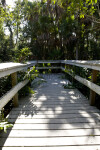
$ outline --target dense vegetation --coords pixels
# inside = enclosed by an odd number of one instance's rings
[[[35,1],[31,2],[27,0],[16,0],[13,8],[8,7],[5,0],[1,0],[0,5],[0,62],[11,61],[17,61],[22,62],[28,59],[32,60],[45,59],[70,59],[91,60],[96,59],[96,60],[100,59],[100,18],[100,1],[94,0],[53,0],[47,0]]]
[[[40,1],[16,0],[14,7],[10,8],[11,7],[6,4],[6,0],[0,0],[0,62],[7,62],[11,61],[16,62],[24,62],[27,60],[58,60],[71,59],[88,60],[100,60],[100,0],[42,0]],[[10,88],[11,90],[10,76],[8,76],[0,79],[0,97],[6,93]],[[84,77],[84,78],[91,79],[91,71],[77,68],[79,67],[72,67],[76,74],[78,74]],[[78,87],[80,90],[85,96],[89,97],[89,90],[85,87],[75,81],[67,75],[67,78],[74,81],[72,86]],[[0,116],[0,129],[6,130],[7,127],[12,126],[8,124],[4,117]],[[9,102],[5,107],[6,112],[5,115],[9,112],[8,108],[12,108],[12,102]],[[99,100],[100,96],[96,95],[96,106],[100,109],[100,104]],[[32,89],[25,87],[21,94],[25,94]],[[19,81],[25,76],[20,71],[19,77]],[[100,85],[100,75],[98,75],[98,85]]]
[[[16,0],[14,6],[10,8],[11,7],[6,4],[6,0],[0,0],[0,62],[7,62],[11,61],[18,62],[24,62],[27,60],[59,60],[69,59],[90,60],[99,60],[100,58],[100,4],[100,0],[47,0],[36,1],[20,0]],[[11,83],[8,84],[10,76],[9,77],[1,78],[0,81],[0,93],[1,97],[7,91],[11,88]],[[75,69],[77,74],[81,73],[81,76],[87,77],[87,78],[91,77],[91,73],[83,70],[76,71],[79,69]],[[85,91],[84,87],[81,88]],[[87,90],[85,93],[86,94]]]

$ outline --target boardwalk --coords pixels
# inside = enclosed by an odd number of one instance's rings
[[[64,89],[62,85],[68,83],[68,81],[61,78],[61,74],[53,74],[49,75],[44,76],[47,82],[40,85],[36,90],[36,94],[29,96],[24,99],[20,100],[19,108],[14,108],[9,115],[9,121],[15,124],[14,125],[13,128],[8,130],[7,134],[0,135],[0,150],[100,150],[100,116],[99,118],[100,111],[94,107],[90,106],[88,100],[76,89]]]

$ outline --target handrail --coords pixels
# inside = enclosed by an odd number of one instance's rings
[[[95,83],[96,83],[98,71],[100,71],[100,60],[89,61],[73,60],[58,60],[59,63],[61,64],[75,66],[85,68],[91,69],[92,71],[92,77],[91,81],[89,81],[77,75],[75,75],[73,76],[70,72],[69,74],[78,81],[80,82],[89,88],[90,88],[90,105],[94,105],[95,103],[95,97],[96,93],[100,95],[100,86],[96,85]],[[53,62],[57,63],[57,60],[55,61],[50,61],[52,60],[48,61],[44,61],[38,60],[38,63],[55,63]],[[44,67],[38,67],[40,68],[38,69],[43,69]],[[49,69],[49,67],[45,67],[45,68],[45,69]],[[62,66],[61,69],[61,70],[65,70],[65,68],[62,69]],[[53,67],[50,68],[53,69]]]
[[[89,81],[77,75],[74,75],[74,76],[70,73],[66,72],[69,74],[75,79],[80,82],[86,86],[90,88],[90,96],[89,101],[90,99],[90,105],[94,105],[95,103],[95,101],[96,93],[100,95],[100,86],[99,86],[95,84],[97,80],[97,75],[99,70],[100,72],[100,60],[96,61],[98,60],[94,61],[87,61],[73,60],[62,60],[61,63],[65,65],[77,66],[80,67],[85,68],[92,69],[92,77],[91,81]],[[65,70],[65,68],[62,68],[62,70]]]
[[[61,63],[61,60],[38,60],[37,62],[38,64],[45,63],[52,63],[50,64],[54,63],[53,64],[57,63]]]
[[[13,98],[13,102],[15,107],[18,106],[18,94],[17,92],[26,85],[29,81],[28,79],[27,81],[27,79],[17,84],[17,72],[22,70],[26,70],[28,68],[32,66],[36,66],[34,65],[38,62],[36,61],[31,61],[33,62],[28,62],[25,64],[15,63],[9,62],[11,63],[1,63],[0,66],[0,78],[3,77],[7,76],[7,75],[11,74],[12,80],[12,87],[14,87],[10,90],[4,95],[0,98],[0,112],[4,106]]]
[[[48,69],[61,69],[61,67],[56,67],[58,66],[54,67],[36,67],[37,70]]]
[[[18,106],[18,96],[17,92],[28,83],[28,80],[25,80],[17,84],[17,72],[22,70],[26,70],[28,68],[37,64],[45,63],[56,64],[60,64],[60,66],[48,66],[42,67],[38,67],[37,65],[36,69],[60,69],[64,71],[65,71],[65,68],[63,67],[61,67],[62,64],[67,65],[76,66],[84,68],[92,69],[92,79],[93,80],[89,81],[77,75],[74,75],[74,76],[69,72],[70,75],[78,81],[85,85],[86,86],[90,88],[90,105],[94,105],[95,99],[95,93],[99,94],[100,96],[100,90],[99,92],[100,87],[100,86],[99,86],[95,84],[97,76],[98,71],[100,71],[100,61],[89,61],[71,60],[40,60],[36,61],[30,61],[25,64],[17,63],[11,63],[13,62],[7,63],[1,63],[0,66],[0,78],[8,75],[11,74],[12,80],[12,86],[14,87],[3,96],[0,99],[0,111],[13,97],[14,106]]]
[[[98,60],[92,61],[87,61],[73,60],[61,60],[62,65],[63,64],[67,64],[77,66],[79,67],[91,69],[100,71],[100,61],[99,60],[97,61]]]
[[[99,86],[95,84],[90,81],[88,81],[88,80],[77,75],[74,75],[69,72],[67,72],[67,73],[78,81],[86,86],[95,92],[100,95],[100,86]],[[61,67],[62,70],[66,72],[66,69],[63,67]]]
[[[34,66],[37,62],[38,61],[34,61],[30,62],[25,63],[27,64],[15,63],[11,62],[7,63],[1,63],[0,66],[0,78],[3,77],[4,77],[15,72],[17,72],[28,68],[29,67]]]

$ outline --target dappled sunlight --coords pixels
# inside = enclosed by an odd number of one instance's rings
[[[71,103],[75,103],[75,101],[71,99],[70,101]]]
[[[72,90],[71,89],[68,93],[72,95],[73,94],[74,94],[76,93]]]
[[[88,113],[82,113],[81,116],[90,118],[92,117],[90,116],[97,117],[97,121],[98,119],[98,118],[100,115],[97,113],[88,114],[90,113],[86,114]]]
[[[39,96],[38,99],[36,97],[35,100],[44,100],[44,101],[48,99],[47,97],[43,95],[44,96]]]
[[[65,97],[61,96],[58,96],[58,99],[61,101],[65,101]]]
[[[45,144],[45,142],[44,138],[46,138],[46,142],[54,143],[55,146],[56,142],[58,145],[62,144],[62,140],[64,145],[66,145],[66,141],[67,141],[67,145],[74,144],[74,145],[85,144],[83,143],[89,144],[93,143],[98,142],[99,128],[100,128],[99,119],[99,115],[98,112],[100,111],[93,107],[89,106],[87,99],[76,89],[64,89],[62,85],[64,84],[63,80],[58,76],[51,74],[51,76],[45,75],[42,76],[48,81],[44,84],[38,89],[36,89],[36,93],[25,98],[20,100],[20,104],[18,108],[14,108],[10,113],[8,117],[10,122],[14,123],[12,130],[8,132],[8,137],[13,139],[13,137],[16,133],[16,137],[20,137],[26,139],[28,138],[29,144],[31,143],[35,146],[36,146],[35,140],[36,142],[40,144],[39,142],[37,142],[37,137],[40,138],[41,143],[41,145]],[[25,140],[23,144],[19,140],[20,146],[24,145],[24,147],[26,142]],[[9,144],[9,140],[5,140],[4,145],[5,145]]]
[[[78,98],[74,96],[70,96],[71,98],[75,100],[76,99]]]
[[[66,81],[60,81],[61,84],[68,84],[70,82]]]
[[[63,112],[63,108],[61,106],[57,106],[55,109],[55,111],[59,110],[61,114]]]

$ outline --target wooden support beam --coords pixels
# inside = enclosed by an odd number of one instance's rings
[[[35,68],[39,70],[46,69],[61,69],[61,67],[56,67],[58,66],[54,67],[37,67]]]
[[[92,107],[95,103],[96,92],[95,92],[92,90],[90,90],[90,96],[89,101],[90,99],[90,104]],[[96,83],[97,79],[97,77],[98,71],[96,70],[92,70],[92,77],[91,82]]]
[[[14,87],[17,83],[17,72],[16,72],[12,74],[11,73],[12,83],[12,87]],[[17,107],[18,105],[18,94],[17,92],[13,98],[13,103],[14,107]]]

